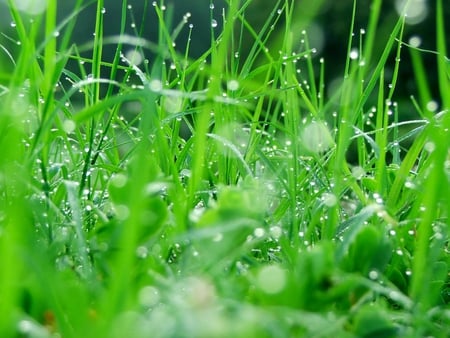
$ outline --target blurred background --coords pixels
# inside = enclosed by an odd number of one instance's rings
[[[295,42],[302,39],[301,32],[306,29],[311,47],[316,49],[315,59],[324,58],[326,67],[326,80],[329,90],[333,90],[333,84],[338,83],[343,74],[345,62],[353,2],[352,0],[320,0],[310,1],[296,0],[294,23],[291,28]],[[226,0],[166,0],[165,3],[170,33],[183,22],[182,28],[176,39],[176,49],[184,54],[190,30],[191,35],[189,55],[196,58],[210,47],[212,22],[216,33],[220,31]],[[436,0],[411,0],[404,36],[404,40],[428,50],[435,50],[435,12]],[[128,0],[126,33],[132,36],[139,34],[144,38],[156,43],[158,39],[158,21],[151,0]],[[15,27],[9,15],[6,0],[0,0],[0,26],[2,34],[0,38],[0,80],[2,84],[7,83],[7,75],[13,65],[6,51],[13,55],[15,50],[20,47],[15,44]],[[374,48],[377,54],[372,57],[376,60],[406,0],[384,0],[382,7],[377,44]],[[96,1],[90,1],[76,18],[76,22],[73,42],[82,45],[92,43],[95,24]],[[267,0],[253,0],[244,13],[245,17],[257,32],[261,29],[275,6],[285,1]],[[416,93],[414,76],[410,71],[410,56],[406,47],[402,54],[399,85],[396,96],[409,102],[409,97]],[[119,35],[122,9],[122,0],[105,0],[104,31],[106,36],[115,36]],[[360,41],[360,32],[366,29],[371,8],[372,0],[358,0],[354,43],[357,48]],[[438,98],[435,55],[431,53],[423,53],[433,97]],[[45,0],[26,1],[22,0],[13,0],[25,12],[34,14],[45,9]],[[76,0],[60,0],[58,4],[58,20],[61,21],[68,17],[73,10]],[[281,36],[285,29],[285,23],[281,17],[274,29],[273,39],[268,44],[273,46],[271,53],[277,54],[277,36]],[[249,34],[246,34],[242,45],[241,58],[245,56],[254,41]],[[104,47],[104,60],[111,61],[115,51],[114,43]],[[443,0],[446,19],[450,18],[450,0]],[[151,62],[154,55],[150,52],[144,57]],[[450,37],[450,24],[447,20],[447,37]],[[391,69],[386,69],[386,81],[388,81]],[[89,58],[89,46],[84,53]],[[133,46],[129,45],[129,52],[133,52]],[[389,64],[393,65],[393,55]],[[440,102],[435,102],[437,110]]]

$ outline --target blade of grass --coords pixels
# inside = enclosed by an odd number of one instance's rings
[[[446,110],[450,109],[450,77],[449,73],[450,69],[450,63],[447,57],[446,43],[447,43],[445,26],[444,15],[443,0],[438,0],[436,10],[436,35],[438,75],[438,81],[439,87],[443,108],[442,110]]]

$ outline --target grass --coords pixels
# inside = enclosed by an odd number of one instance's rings
[[[381,1],[374,0],[367,30],[353,35],[357,4],[355,0],[349,28],[347,63],[342,66],[342,86],[329,98],[325,94],[326,59],[316,59],[306,33],[294,34],[295,19],[302,11],[301,4],[279,0],[261,30],[255,31],[246,19],[246,8],[252,1],[230,1],[222,17],[218,8],[211,9],[211,20],[221,23],[222,31],[212,25],[210,49],[196,59],[189,58],[189,41],[181,54],[172,46],[180,30],[196,31],[186,22],[171,24],[170,11],[162,1],[145,7],[157,14],[159,30],[157,41],[145,41],[138,26],[135,37],[123,34],[135,14],[123,0],[120,37],[103,36],[104,0],[97,1],[95,35],[91,44],[80,46],[71,44],[74,21],[91,2],[76,1],[71,17],[61,23],[56,22],[57,1],[48,1],[47,14],[35,15],[32,22],[9,1],[16,32],[0,44],[3,59],[15,67],[2,70],[0,121],[0,326],[1,337],[207,337],[446,337],[450,335],[448,252],[450,83],[442,0],[436,2],[436,50],[438,97],[433,97],[422,60],[423,51],[403,41],[404,17],[400,16],[383,44],[377,44]],[[396,97],[402,53],[411,53],[419,98],[410,97],[421,119],[404,122]],[[155,53],[154,61],[136,65],[126,52],[132,47],[136,53]],[[118,49],[112,61],[103,59],[103,47],[112,42]],[[247,55],[243,54],[244,35],[254,41]],[[393,60],[393,77],[387,84],[385,70]],[[436,114],[428,109],[431,98],[441,105]],[[356,163],[348,163],[347,154],[355,147]],[[8,47],[11,40],[20,44],[20,48]],[[310,15],[299,21],[307,27]],[[285,22],[277,32],[271,26]],[[67,67],[69,61],[76,63],[76,69]],[[41,24],[47,38],[41,39]]]

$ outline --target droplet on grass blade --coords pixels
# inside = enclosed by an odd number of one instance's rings
[[[139,65],[143,62],[144,58],[142,54],[138,51],[134,49],[130,50],[129,49],[126,53],[125,51],[125,58],[133,65]]]
[[[118,188],[121,188],[125,186],[127,182],[128,179],[126,175],[120,173],[112,176],[111,181],[110,183],[114,186]]]
[[[421,45],[422,41],[421,37],[416,35],[412,35],[414,36],[411,36],[408,42],[411,46],[417,48]]]
[[[333,139],[327,126],[322,122],[312,122],[304,128],[301,138],[302,142],[306,149],[312,152],[316,153],[320,153],[325,151],[332,147],[334,143]]]
[[[363,178],[365,174],[366,174],[365,169],[360,166],[356,166],[351,169],[352,173],[352,175],[355,179],[359,180]]]
[[[275,294],[280,292],[284,289],[286,282],[286,272],[282,268],[277,265],[270,265],[262,268],[259,272],[257,278],[257,283],[259,288],[264,292],[268,294]]]
[[[118,220],[123,221],[127,219],[129,217],[130,213],[129,208],[125,205],[115,205],[114,207],[115,215]]]
[[[426,108],[430,111],[432,112],[436,112],[438,108],[438,103],[436,101],[432,100],[430,101],[426,104]]]
[[[75,122],[72,120],[65,120],[63,123],[63,128],[66,133],[69,134],[73,132],[75,130],[76,126]]]
[[[337,198],[334,194],[330,193],[324,193],[321,198],[325,206],[326,205],[328,207],[332,207],[336,205],[338,200],[337,199]]]
[[[349,58],[350,56],[350,59],[354,60],[358,59],[359,55],[358,49],[354,48],[350,51]]]
[[[176,113],[181,111],[183,101],[181,97],[179,96],[168,96],[164,98],[164,102],[163,104],[164,110],[168,113]]]
[[[270,232],[271,236],[275,239],[279,239],[280,238],[282,234],[282,230],[281,227],[278,226],[274,226],[270,228]]]
[[[395,0],[395,9],[399,15],[405,15],[405,20],[407,24],[414,25],[419,23],[423,21],[427,17],[429,10],[429,8],[426,0]]]
[[[12,1],[17,9],[30,15],[37,15],[42,13],[46,10],[48,1],[46,0],[12,0]]]
[[[254,236],[258,238],[260,238],[264,236],[265,234],[265,230],[263,228],[259,227],[254,230]]]
[[[227,87],[230,91],[234,91],[238,89],[239,87],[239,82],[236,80],[229,80],[227,83]]]
[[[150,90],[154,92],[158,92],[162,90],[163,86],[161,81],[157,79],[154,79],[150,81],[149,86]]]
[[[160,300],[159,290],[152,286],[145,286],[139,291],[138,295],[139,303],[144,307],[150,308],[156,305],[157,305]]]
[[[373,270],[369,272],[369,278],[372,280],[374,280],[378,279],[379,275],[377,271],[375,270]]]

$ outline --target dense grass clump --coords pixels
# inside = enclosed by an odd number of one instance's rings
[[[194,31],[187,14],[180,24],[170,22],[170,9],[161,0],[145,7],[158,15],[159,36],[146,38],[134,24],[132,7],[123,0],[120,35],[111,37],[102,34],[108,10],[106,1],[98,0],[94,38],[86,45],[73,45],[71,34],[77,19],[92,2],[77,0],[70,17],[57,23],[57,1],[49,1],[45,11],[28,11],[9,0],[15,35],[1,35],[0,48],[2,66],[0,77],[0,336],[5,337],[446,337],[450,336],[448,246],[450,198],[450,66],[447,51],[442,0],[437,0],[435,51],[424,51],[404,41],[405,16],[401,16],[392,25],[381,50],[376,50],[374,42],[379,38],[381,0],[373,0],[367,28],[359,31],[353,26],[358,0],[348,20],[347,62],[342,67],[342,82],[327,96],[325,76],[328,60],[316,58],[307,33],[293,20],[303,14],[301,1],[278,0],[262,28],[256,32],[248,22],[246,10],[251,1],[230,0],[224,10],[211,6],[210,48],[196,60],[189,57],[190,43],[181,48],[174,43],[181,30]],[[417,90],[411,98],[418,119],[402,120],[395,89],[403,84],[398,77],[403,53],[411,53]],[[421,54],[435,53],[439,93],[431,93]],[[103,47],[113,45],[117,51],[112,61],[103,59]],[[123,33],[130,24],[137,30],[134,36]],[[243,36],[253,44],[242,53]],[[312,13],[301,21],[306,30]]]

